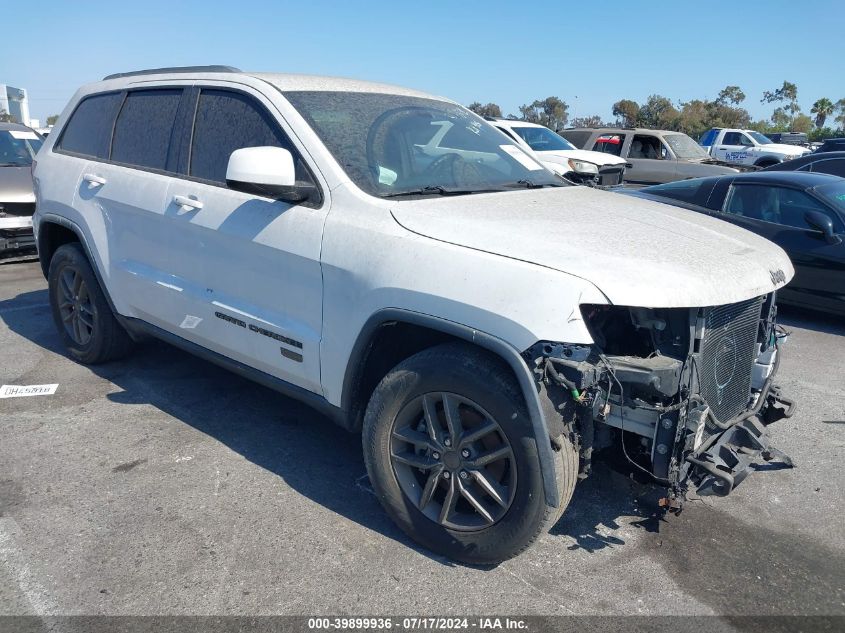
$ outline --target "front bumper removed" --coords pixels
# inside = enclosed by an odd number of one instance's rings
[[[685,457],[685,463],[681,470],[681,479],[687,479],[697,487],[697,493],[702,496],[713,495],[726,496],[754,470],[759,461],[769,462],[776,460],[785,468],[793,468],[793,460],[781,451],[771,446],[766,426],[772,422],[793,416],[795,405],[793,401],[781,395],[775,386],[767,392],[764,406],[757,412],[742,417],[734,424],[719,433],[712,435],[696,449]]]

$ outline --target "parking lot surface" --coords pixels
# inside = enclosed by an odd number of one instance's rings
[[[305,406],[163,344],[144,344],[127,360],[90,368],[66,358],[49,312],[46,284],[36,262],[0,265],[0,383],[18,385],[59,383],[56,395],[0,399],[0,614],[248,614],[644,614],[845,614],[845,474],[842,465],[845,424],[845,325],[836,320],[784,309],[783,323],[793,331],[781,364],[780,384],[798,403],[797,415],[772,426],[773,444],[793,457],[795,470],[764,466],[728,497],[691,501],[679,516],[657,517],[658,491],[608,463],[598,463],[595,476],[581,484],[561,521],[524,555],[493,568],[457,566],[416,547],[388,519],[368,487],[358,436],[347,433]]]

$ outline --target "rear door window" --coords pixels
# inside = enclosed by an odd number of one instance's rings
[[[182,89],[136,90],[129,93],[117,119],[112,143],[111,160],[125,164],[161,170],[165,170],[177,112],[182,95]]]
[[[807,170],[812,172],[829,174],[841,177],[845,177],[845,158],[836,158],[817,161],[812,163]]]
[[[91,96],[82,100],[73,113],[63,131],[58,143],[58,149],[90,157],[104,159],[108,158],[112,129],[117,111],[122,101],[122,93],[116,92]]]
[[[301,159],[287,137],[279,128],[268,112],[250,97],[234,91],[211,89],[202,89],[197,106],[189,166],[189,175],[203,180],[225,184],[229,157],[234,150],[248,147],[269,146],[281,147],[292,152],[296,168],[296,180],[311,180]]]
[[[625,139],[625,134],[605,134],[598,137],[595,142],[592,149],[596,151],[607,153],[617,156],[621,156],[622,149]]]

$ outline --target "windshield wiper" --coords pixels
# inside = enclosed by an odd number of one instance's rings
[[[526,179],[522,179],[509,183],[503,183],[500,187],[509,188],[513,188],[522,187],[527,189],[542,188],[548,186],[558,187],[566,185],[563,183],[534,183],[533,181]]]
[[[433,186],[428,186],[417,189],[390,193],[381,194],[380,197],[385,198],[391,198],[407,196],[424,195],[444,195],[442,196],[468,194],[482,192],[492,190],[486,189],[464,189],[448,188],[438,185]]]

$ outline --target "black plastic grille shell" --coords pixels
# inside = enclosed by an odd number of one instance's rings
[[[725,422],[744,411],[749,405],[751,394],[751,383],[762,305],[764,296],[729,305],[711,307],[704,310],[705,329],[699,350],[697,362],[699,390],[715,417],[721,422]]]
[[[623,170],[624,166],[620,165],[616,165],[599,169],[599,186],[613,186],[622,184],[623,176]]]
[[[9,203],[0,201],[0,217],[25,216],[32,216],[35,211],[35,203]]]

